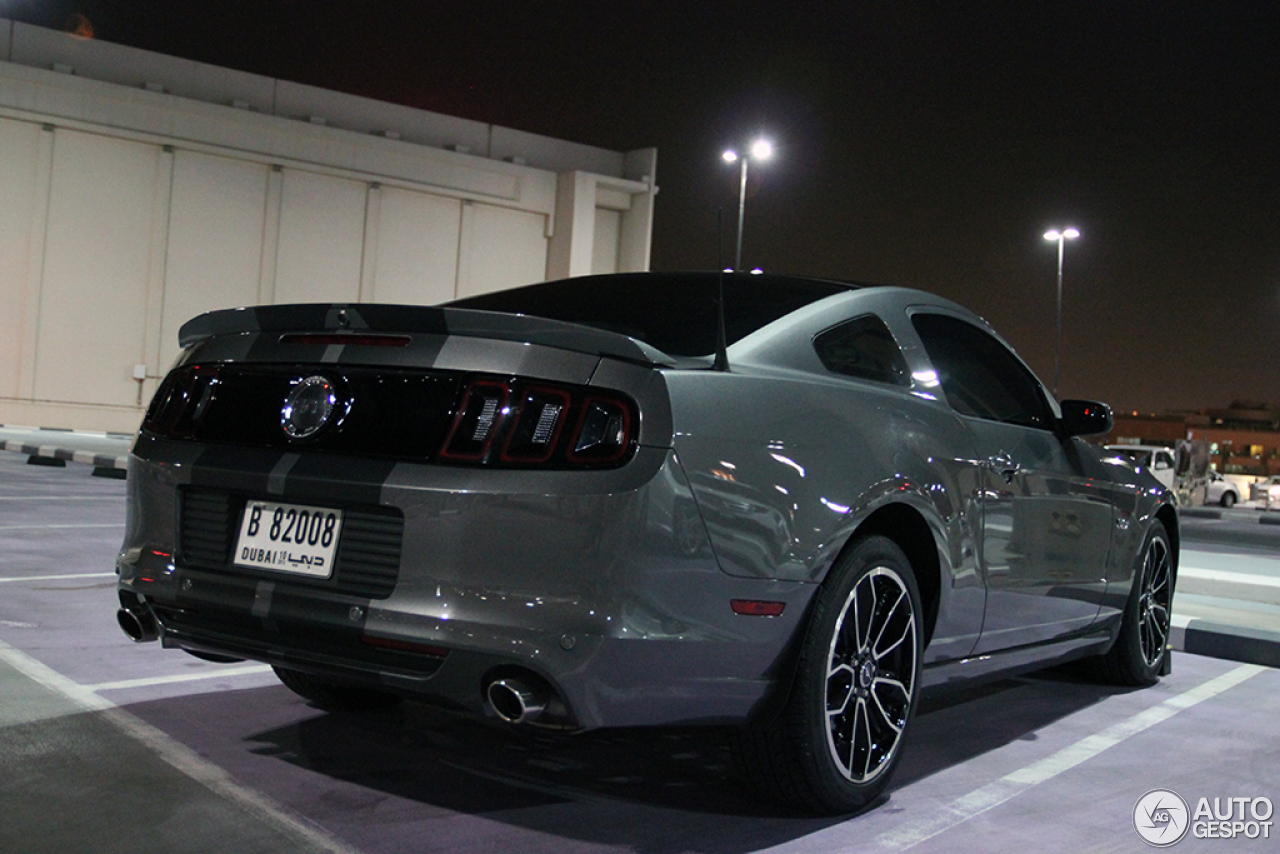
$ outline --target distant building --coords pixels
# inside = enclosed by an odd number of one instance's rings
[[[1264,404],[1246,401],[1235,401],[1227,409],[1211,409],[1193,413],[1140,414],[1136,413],[1115,413],[1115,427],[1104,439],[1104,443],[1162,444],[1172,446],[1182,438],[1208,442],[1212,468],[1226,474],[1255,475],[1263,476],[1280,473],[1280,409]]]
[[[200,311],[243,305],[291,302],[381,302],[427,304],[564,276],[649,269],[656,150],[614,151],[148,52],[0,19],[0,423],[126,431],[136,429],[146,403],[177,353],[177,328]]]

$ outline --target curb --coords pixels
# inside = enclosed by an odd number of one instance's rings
[[[46,445],[29,445],[14,441],[5,441],[3,444],[4,450],[16,452],[43,459],[53,459],[93,465],[100,468],[127,469],[127,455],[114,455],[96,454],[86,451],[78,451]]]
[[[68,447],[77,444],[75,437],[80,435],[121,439],[127,445],[132,435],[119,433],[94,433],[88,434],[72,430],[53,428],[10,428],[27,430],[34,435],[52,440],[48,443],[32,442],[19,439],[0,439],[0,449],[28,455],[30,464],[63,465],[68,462],[92,465],[95,469],[95,474],[111,477],[123,477],[128,467],[128,454],[97,453]],[[7,425],[0,424],[0,430]]]
[[[1171,625],[1169,641],[1174,650],[1221,659],[1280,668],[1280,632],[1222,624],[1192,617],[1184,626]]]
[[[1177,510],[1179,517],[1196,518],[1213,519],[1217,520],[1223,518],[1223,513],[1221,510],[1203,507],[1181,507]]]

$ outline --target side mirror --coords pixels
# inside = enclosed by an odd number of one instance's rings
[[[1078,400],[1065,400],[1060,403],[1062,414],[1061,424],[1064,433],[1068,436],[1088,436],[1105,434],[1111,431],[1113,424],[1112,414],[1108,405],[1096,401]]]

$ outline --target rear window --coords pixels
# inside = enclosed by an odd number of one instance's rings
[[[714,273],[683,273],[679,274],[626,274],[578,277],[461,299],[447,306],[537,316],[625,334],[676,357],[703,356],[716,352],[717,300],[720,276]],[[724,274],[726,342],[731,344],[768,324],[815,301],[853,289],[852,285],[820,280],[761,275]]]

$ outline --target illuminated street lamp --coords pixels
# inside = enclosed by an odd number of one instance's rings
[[[773,151],[771,143],[763,139],[759,139],[752,143],[749,154],[740,155],[734,150],[730,149],[725,151],[722,156],[726,163],[740,162],[740,190],[736,252],[734,270],[739,270],[741,266],[741,260],[748,163],[751,159],[760,160],[765,160],[771,157]]]
[[[1060,379],[1062,332],[1062,321],[1063,265],[1065,241],[1075,239],[1080,236],[1079,230],[1073,227],[1069,227],[1062,230],[1052,229],[1044,234],[1044,239],[1048,241],[1056,241],[1058,246],[1057,287],[1057,310],[1054,384],[1053,389],[1054,397],[1058,398]]]

